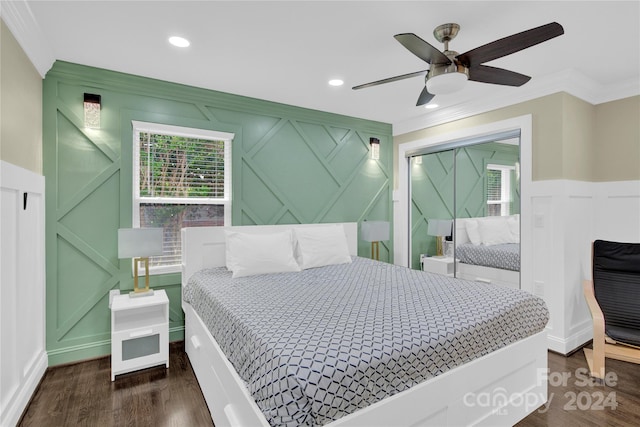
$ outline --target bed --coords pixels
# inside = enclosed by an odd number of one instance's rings
[[[462,279],[495,284],[511,288],[520,288],[520,254],[519,231],[519,215],[498,217],[456,218],[455,233],[455,250],[457,277]]]
[[[334,299],[334,303],[322,308],[332,310],[349,300],[351,291],[348,282],[339,284],[346,294],[332,296],[319,282],[313,282],[316,296],[307,298],[296,288],[298,281],[321,280],[327,273],[325,267],[338,273],[353,266],[362,281],[384,289],[386,281],[380,274],[392,274],[397,276],[418,275],[406,283],[423,291],[427,286],[410,284],[416,282],[438,281],[433,287],[445,288],[454,295],[463,285],[489,288],[493,285],[465,282],[356,257],[357,249],[357,223],[341,224],[346,233],[351,263],[309,269],[299,272],[287,272],[263,275],[275,280],[265,283],[258,275],[231,280],[225,268],[225,227],[183,229],[183,308],[185,312],[185,347],[216,426],[268,426],[272,415],[265,415],[257,402],[264,407],[261,396],[256,399],[255,389],[267,389],[288,375],[279,375],[259,386],[245,372],[257,372],[257,378],[265,377],[262,368],[270,363],[260,355],[274,351],[269,343],[274,340],[291,355],[296,352],[295,341],[280,340],[285,333],[303,334],[317,327],[315,317],[300,302],[306,298],[314,301]],[[402,375],[391,381],[402,384],[399,391],[381,395],[377,387],[394,377],[389,370],[395,362],[387,360],[370,369],[374,376],[370,385],[360,389],[349,390],[349,384],[364,383],[353,380],[353,374],[325,388],[336,387],[331,395],[355,404],[345,415],[338,405],[324,404],[325,412],[319,416],[285,420],[282,425],[313,424],[331,426],[372,425],[512,425],[544,403],[547,397],[545,376],[547,362],[546,339],[544,330],[545,316],[525,310],[521,316],[534,315],[540,326],[530,335],[514,339],[505,346],[482,348],[484,353],[458,363],[450,363],[447,355],[439,358],[419,350],[411,355]],[[204,293],[193,292],[197,278],[207,277],[228,305],[215,305],[208,315],[198,307],[205,299]],[[362,315],[372,323],[374,333],[395,335],[397,328],[391,328],[391,319],[398,314],[382,307],[383,312],[364,310]],[[346,366],[340,366],[340,359],[349,365],[358,365],[364,354],[375,354],[375,349],[360,354],[355,362],[340,357],[323,365],[306,365],[308,377],[315,372],[320,380],[329,371],[349,372]],[[253,331],[249,324],[263,325],[264,317],[284,318],[301,327],[289,332],[279,330],[278,325]],[[300,227],[318,226],[280,226],[231,227],[243,233],[263,234]],[[224,319],[219,324],[233,324],[230,331],[220,332],[220,326],[211,328],[209,317]],[[311,354],[294,360],[299,367],[321,352],[312,349]],[[510,328],[508,322],[485,328],[485,334]],[[237,353],[254,346],[259,357],[240,356],[239,362]],[[431,373],[408,372],[421,364],[431,366]],[[324,345],[311,338],[304,340],[306,349]],[[251,311],[249,319],[234,323],[241,311]],[[315,379],[297,388],[305,390],[322,382]],[[358,399],[369,392],[375,396],[371,404]],[[480,331],[469,336],[479,343],[486,341]],[[257,334],[258,344],[250,344],[243,336]],[[388,288],[398,289],[396,296],[406,295],[406,289],[397,284]],[[448,307],[453,312],[466,312],[462,304]],[[434,317],[445,323],[455,317],[441,314]],[[530,299],[523,292],[509,290],[517,298]],[[346,319],[350,330],[357,331],[357,325]],[[312,406],[323,402],[323,398],[309,400]],[[382,360],[384,351],[369,359]],[[287,312],[288,307],[299,308],[302,312]],[[327,313],[329,319],[341,316],[332,312]],[[376,293],[369,293],[369,301],[377,299]],[[300,385],[297,378],[284,381]],[[502,334],[508,336],[514,333],[514,329]],[[331,329],[329,336],[340,335]],[[332,352],[325,352],[323,357],[330,357]],[[369,369],[354,368],[360,373]],[[286,289],[276,287],[285,282]],[[328,318],[320,316],[320,323]],[[236,295],[239,289],[246,293]],[[384,309],[391,318],[385,318]],[[210,328],[215,331],[215,340]]]

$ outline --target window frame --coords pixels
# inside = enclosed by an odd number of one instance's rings
[[[132,187],[132,228],[140,228],[140,204],[193,205],[224,205],[224,226],[231,226],[232,204],[232,164],[231,147],[235,134],[225,132],[156,123],[137,121],[132,121],[133,154]],[[188,138],[224,141],[224,196],[220,198],[195,198],[183,197],[179,198],[153,197],[140,197],[140,133],[154,133]],[[181,272],[181,264],[174,264],[162,266],[149,266],[149,275],[155,275]],[[142,269],[138,272],[144,274],[144,270]]]
[[[506,216],[510,215],[511,193],[511,173],[515,171],[517,167],[510,165],[504,165],[492,163],[486,164],[486,171],[492,170],[500,171],[500,200],[489,200],[488,193],[488,178],[486,181],[485,194],[487,207],[490,205],[500,205],[500,216]]]

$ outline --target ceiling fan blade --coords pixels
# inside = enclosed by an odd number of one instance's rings
[[[352,87],[354,90],[366,88],[382,84],[388,83],[405,79],[418,76],[423,76],[427,74],[428,70],[424,70],[416,72],[401,75],[384,79]]]
[[[412,33],[395,34],[394,38],[404,46],[408,50],[421,59],[430,64],[450,64],[451,60],[440,51],[419,37]]]
[[[431,101],[431,99],[433,99],[435,95],[428,92],[425,86],[420,94],[416,104],[416,106],[419,106],[424,105]]]
[[[469,80],[480,82],[487,83],[511,86],[520,86],[528,82],[532,78],[528,76],[501,68],[492,67],[484,65],[480,65],[469,68]]]
[[[481,64],[522,50],[564,34],[563,27],[559,24],[554,22],[506,37],[484,45],[459,55],[455,58],[464,65],[470,68]]]

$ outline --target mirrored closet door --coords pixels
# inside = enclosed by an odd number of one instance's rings
[[[519,134],[508,134],[448,144],[437,149],[426,149],[409,157],[411,218],[410,248],[412,268],[453,276],[464,279],[497,284],[516,288],[520,286],[520,223]]]

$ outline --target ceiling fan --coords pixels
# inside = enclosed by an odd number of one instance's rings
[[[449,42],[455,38],[460,28],[459,24],[452,23],[444,24],[435,28],[433,33],[435,38],[445,46],[442,52],[413,33],[398,34],[393,37],[412,53],[429,64],[429,69],[401,75],[356,86],[351,89],[356,90],[418,76],[426,75],[425,80],[425,86],[419,96],[416,106],[428,104],[435,95],[453,92],[462,88],[467,80],[509,86],[520,86],[529,81],[532,77],[504,69],[481,64],[511,54],[564,34],[564,28],[559,24],[555,22],[531,29],[500,39],[460,54],[449,49]]]

